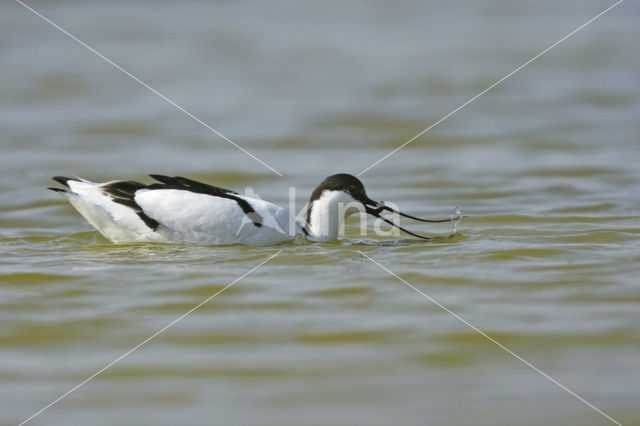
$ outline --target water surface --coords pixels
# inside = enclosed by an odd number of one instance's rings
[[[461,223],[455,236],[425,243],[406,237],[359,236],[356,218],[349,221],[347,236],[331,244],[294,243],[265,248],[109,244],[55,193],[46,190],[51,176],[77,174],[97,181],[121,178],[150,181],[146,173],[178,174],[241,191],[249,184],[263,198],[288,206],[288,187],[295,186],[298,209],[321,179],[334,172],[359,172],[608,6],[607,1],[411,2],[352,4],[156,2],[33,2],[35,8],[281,172],[281,178],[95,56],[15,2],[0,4],[0,124],[2,151],[0,158],[0,423],[15,425],[278,251],[282,253],[32,420],[31,424],[156,424],[461,424],[607,424],[608,420],[364,257],[364,253],[622,423],[639,425],[640,361],[640,167],[638,6],[627,1],[447,120],[361,176],[372,198],[392,201],[417,216],[447,217],[457,205],[472,217]],[[451,226],[402,223],[418,232],[447,236]]]

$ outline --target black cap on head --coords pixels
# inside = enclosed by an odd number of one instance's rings
[[[320,198],[322,194],[325,190],[334,191],[343,191],[351,195],[355,199],[365,204],[376,204],[376,202],[368,198],[363,184],[358,178],[352,175],[344,173],[339,174],[335,174],[327,177],[318,185],[311,195],[310,202],[311,203]]]

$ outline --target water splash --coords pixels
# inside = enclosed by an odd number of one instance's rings
[[[456,233],[458,223],[463,219],[463,217],[461,209],[457,206],[456,206],[453,213],[450,217],[450,218],[452,222],[452,234]]]

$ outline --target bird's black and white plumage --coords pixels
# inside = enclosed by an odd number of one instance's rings
[[[114,181],[103,183],[94,183],[87,180],[63,177],[53,178],[69,189],[50,188],[62,193],[79,212],[99,231],[108,239],[116,243],[151,242],[166,242],[209,245],[226,244],[269,245],[296,238],[287,232],[289,216],[286,210],[274,204],[242,195],[232,191],[180,177],[171,177],[160,175],[152,175],[159,183],[147,185],[133,181]],[[276,223],[268,223],[265,227],[265,218]]]
[[[428,238],[409,232],[379,214],[385,210],[410,218],[427,222],[434,222],[407,215],[369,198],[360,180],[350,174],[338,174],[327,177],[313,192],[308,206],[306,223],[298,223],[292,213],[275,204],[229,190],[182,177],[172,177],[161,175],[150,175],[157,183],[145,184],[134,181],[112,181],[104,183],[95,183],[79,178],[53,177],[67,188],[49,188],[60,193],[106,238],[116,243],[152,242],[209,245],[243,244],[258,246],[271,245],[295,239],[298,234],[312,241],[325,242],[338,239],[340,226],[345,217],[357,211],[365,211],[410,234],[420,238]]]

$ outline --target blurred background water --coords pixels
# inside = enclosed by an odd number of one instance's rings
[[[640,425],[640,279],[640,143],[640,6],[628,0],[360,177],[372,198],[394,201],[405,211],[422,216],[448,216],[456,205],[472,217],[462,223],[455,238],[426,243],[405,238],[359,237],[357,220],[350,220],[348,236],[332,244],[287,244],[270,248],[149,245],[115,246],[103,239],[63,200],[45,189],[51,176],[76,174],[97,181],[119,178],[146,180],[146,173],[180,174],[239,191],[249,184],[264,198],[287,206],[288,187],[295,186],[298,209],[321,179],[334,172],[359,172],[613,3],[606,1],[518,1],[272,2],[30,1],[31,6],[282,173],[280,177],[111,66],[13,0],[0,3],[0,318],[0,423],[15,425],[280,249],[283,253],[31,421],[30,425],[299,424],[605,424],[609,421],[354,251],[361,250],[622,423]],[[412,225],[412,230],[445,235],[449,226]]]

